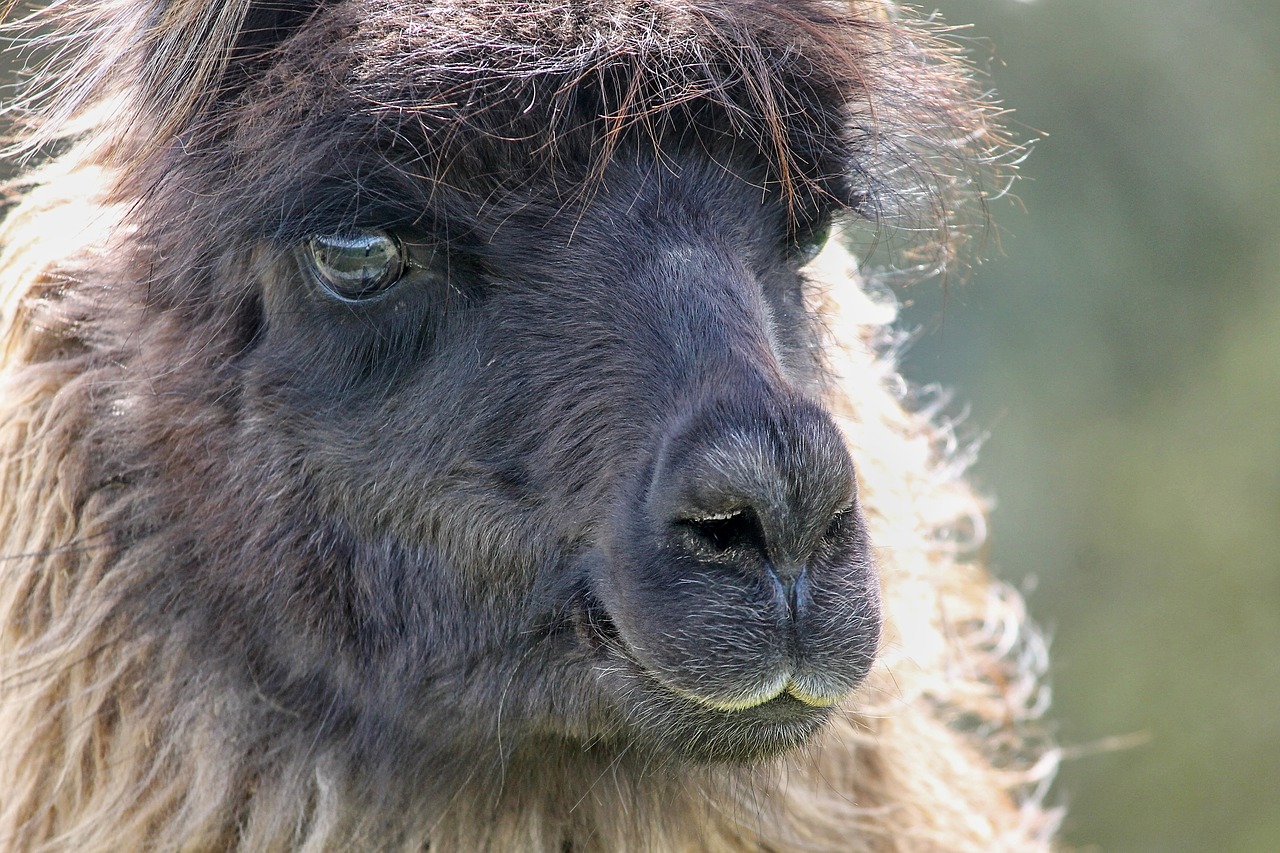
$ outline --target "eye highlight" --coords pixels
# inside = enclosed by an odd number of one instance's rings
[[[302,254],[317,280],[328,293],[341,301],[354,302],[366,300],[382,295],[397,283],[404,275],[408,267],[408,255],[403,243],[393,235],[381,229],[363,229],[345,233],[313,236],[306,241],[302,248]]]

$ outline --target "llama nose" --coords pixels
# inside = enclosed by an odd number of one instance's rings
[[[793,611],[804,591],[806,569],[812,557],[831,539],[834,522],[852,508],[855,492],[854,468],[841,434],[824,410],[802,398],[778,399],[778,395],[763,395],[754,398],[717,400],[703,405],[668,436],[659,457],[649,494],[651,519],[666,528],[668,541],[701,563],[713,563],[749,573],[762,573],[778,584]]]

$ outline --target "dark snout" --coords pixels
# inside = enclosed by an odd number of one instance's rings
[[[698,560],[728,567],[774,584],[779,592],[794,592],[817,550],[837,533],[831,528],[837,517],[853,509],[856,487],[852,463],[841,438],[823,411],[803,400],[769,409],[767,400],[754,407],[736,401],[717,401],[702,408],[666,440],[658,459],[644,506],[648,520],[669,539],[672,547]]]
[[[596,593],[633,662],[664,689],[706,707],[737,713],[768,706],[794,706],[800,711],[833,705],[861,681],[871,665],[879,637],[878,591],[863,522],[857,506],[854,467],[840,432],[822,408],[798,394],[747,381],[699,404],[666,429],[638,494],[624,506]]]

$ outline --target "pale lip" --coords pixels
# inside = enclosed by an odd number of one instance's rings
[[[814,673],[797,673],[794,664],[782,668],[766,681],[748,687],[736,695],[707,696],[674,683],[654,667],[649,666],[612,627],[612,641],[601,639],[600,623],[589,614],[598,606],[592,596],[578,602],[575,617],[580,635],[592,642],[611,648],[633,667],[668,692],[693,704],[721,712],[739,712],[751,710],[788,696],[805,706],[816,709],[830,708],[841,703],[854,689],[850,686],[831,682]],[[600,607],[600,615],[605,623],[613,626],[606,613]]]
[[[798,679],[792,671],[782,672],[764,686],[738,697],[727,699],[708,697],[670,683],[655,672],[636,661],[645,673],[671,692],[689,701],[718,711],[735,712],[749,710],[763,705],[783,696],[789,696],[810,707],[821,708],[833,707],[841,702],[852,690],[846,689],[826,691],[813,689],[814,685],[804,683],[812,679]]]

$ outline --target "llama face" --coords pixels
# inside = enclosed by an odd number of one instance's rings
[[[760,195],[758,162],[677,149],[661,153],[636,146],[614,157],[591,199],[568,204],[537,184],[455,215],[408,224],[370,220],[262,253],[252,285],[261,289],[262,320],[238,363],[247,447],[258,470],[296,471],[307,485],[265,516],[308,528],[306,553],[278,557],[304,590],[280,609],[280,631],[303,639],[314,624],[334,632],[331,651],[360,675],[340,700],[440,739],[441,718],[457,717],[458,735],[503,725],[510,740],[530,726],[688,759],[757,758],[798,745],[870,668],[879,634],[875,576],[857,503],[853,464],[820,399],[820,373],[792,219],[781,199]],[[253,657],[270,663],[260,682],[281,684],[283,704],[314,646],[304,639],[300,659],[279,659],[278,650],[299,647],[273,635]],[[335,698],[309,697],[322,713]]]
[[[126,552],[158,547],[177,556],[147,594],[185,602],[191,635],[221,651],[233,674],[325,738],[355,739],[360,753],[463,766],[545,736],[674,761],[754,760],[801,745],[869,671],[880,635],[877,583],[857,497],[854,464],[824,404],[823,360],[800,269],[832,219],[862,205],[858,147],[846,128],[857,77],[828,43],[778,65],[806,31],[768,4],[738,23],[743,44],[726,47],[712,25],[675,6],[651,21],[586,10],[580,23],[610,44],[589,62],[574,52],[600,47],[561,26],[555,5],[484,19],[455,4],[399,4],[396,15],[355,2],[318,9],[304,27],[290,17],[274,43],[237,53],[205,117],[180,133],[181,144],[142,149],[124,181],[147,185],[106,322],[119,324],[126,385],[145,373],[154,391],[115,406],[108,444],[139,463],[165,512]]]

